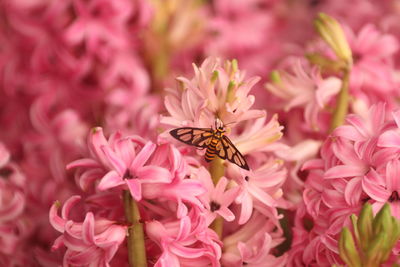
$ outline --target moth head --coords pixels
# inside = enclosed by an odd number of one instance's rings
[[[224,125],[222,121],[218,118],[216,118],[215,121],[215,128],[222,131],[224,129]]]

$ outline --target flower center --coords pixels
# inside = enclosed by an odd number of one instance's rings
[[[397,191],[393,191],[388,200],[389,200],[389,202],[399,201],[400,199],[400,197]]]
[[[5,179],[9,178],[9,177],[13,172],[13,170],[12,169],[8,167],[3,167],[5,168],[0,169],[0,177],[7,178]]]
[[[249,181],[249,176],[245,176],[245,181],[249,182],[247,181]]]
[[[129,169],[127,169],[124,174],[123,179],[131,179],[135,178],[131,173]]]
[[[216,211],[220,209],[221,205],[213,201],[211,201],[210,205],[210,209],[212,212]]]

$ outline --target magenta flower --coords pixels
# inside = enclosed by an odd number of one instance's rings
[[[51,207],[49,215],[51,225],[62,234],[54,243],[52,249],[54,250],[64,246],[68,249],[64,255],[64,265],[95,266],[108,266],[115,254],[118,248],[125,239],[126,235],[126,226],[118,225],[117,222],[102,218],[97,218],[90,212],[87,213],[83,222],[76,222],[68,218],[72,209],[80,200],[80,196],[72,196],[63,206],[61,218],[57,213],[58,207],[57,202]]]
[[[83,180],[81,183],[86,187],[89,181],[98,178],[102,178],[97,186],[99,190],[106,190],[111,188],[123,186],[124,185],[128,187],[134,199],[141,200],[142,196],[142,183],[168,183],[172,181],[172,176],[168,169],[157,166],[145,165],[153,153],[157,146],[151,142],[147,142],[144,146],[140,138],[132,137],[122,138],[118,133],[111,136],[107,142],[101,128],[94,128],[89,138],[90,151],[94,159],[89,158],[78,160],[69,164],[67,168],[78,167],[89,167],[90,169],[84,172],[81,176]],[[104,174],[100,174],[102,171]]]

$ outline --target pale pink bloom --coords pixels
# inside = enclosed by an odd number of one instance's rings
[[[222,63],[222,60],[214,58],[209,58],[204,61],[200,67],[194,66],[195,77],[190,80],[184,77],[178,78],[181,87],[177,90],[168,89],[168,94],[165,99],[165,106],[170,115],[161,117],[161,122],[167,124],[179,127],[182,126],[193,126],[209,128],[215,126],[215,119],[219,118],[224,124],[235,123],[265,116],[265,111],[250,109],[255,100],[254,96],[248,95],[250,90],[259,79],[255,77],[245,80],[245,73],[238,70],[236,64],[228,61]]]
[[[303,188],[304,182],[300,175],[301,169],[304,163],[312,158],[316,157],[321,146],[322,142],[312,139],[306,139],[292,146],[287,146],[275,152],[277,156],[285,161],[285,166],[288,171],[288,178],[283,186],[283,189],[285,193],[285,197],[293,203],[299,203],[301,200],[301,195],[299,194],[300,188]]]
[[[242,171],[240,175],[237,173],[233,175],[233,178],[240,187],[240,193],[236,200],[237,203],[240,203],[241,210],[238,222],[239,224],[243,224],[247,222],[253,213],[254,202],[260,202],[263,206],[272,207],[276,207],[278,204],[277,200],[281,198],[283,194],[281,187],[286,179],[286,170],[282,168],[282,163],[279,162],[273,159],[269,159],[267,162],[253,171],[247,172]]]
[[[266,88],[272,93],[282,99],[285,111],[288,111],[294,108],[300,108],[304,109],[304,120],[311,129],[319,129],[319,115],[335,97],[340,90],[341,86],[341,80],[336,77],[323,78],[316,67],[315,69],[306,68],[299,59],[293,65],[289,71],[279,71],[279,80],[267,83]]]
[[[278,263],[278,266],[284,266],[286,260],[286,256],[276,257],[272,255],[270,249],[275,247],[283,241],[282,234],[278,221],[273,218],[269,218],[256,211],[247,223],[242,226],[233,233],[223,239],[224,247],[224,252],[222,258],[222,262],[224,266],[240,266],[248,264],[251,266],[273,266]],[[273,231],[277,228],[276,232]],[[271,265],[268,264],[270,261]]]
[[[233,221],[235,218],[235,216],[229,207],[238,195],[240,188],[237,186],[226,190],[229,181],[225,177],[221,177],[216,186],[214,186],[210,173],[203,167],[200,167],[196,175],[196,179],[202,182],[206,190],[204,194],[203,194],[198,197],[206,209],[205,214],[206,220],[206,224],[209,225],[213,222],[218,215],[222,217],[226,221]]]
[[[50,210],[49,217],[51,225],[62,234],[54,243],[52,249],[54,250],[64,246],[67,248],[64,257],[63,266],[75,265],[84,266],[110,266],[109,264],[121,244],[125,240],[126,234],[126,226],[118,225],[117,222],[102,218],[96,218],[91,211],[87,213],[83,222],[76,222],[68,218],[73,207],[80,201],[80,196],[73,196],[66,201],[62,209],[61,218],[57,213],[59,203],[54,203]]]
[[[146,223],[146,232],[151,240],[154,240],[161,249],[161,254],[154,266],[156,267],[183,266],[207,266],[210,264],[213,266],[220,266],[219,261],[221,253],[220,243],[216,234],[212,230],[207,227],[205,223],[193,224],[190,217],[186,216],[177,221],[173,221],[163,224],[158,221],[154,221]],[[207,231],[208,237],[205,244],[199,237],[205,234]]]
[[[252,152],[261,151],[269,152],[276,151],[278,146],[277,142],[282,136],[283,125],[282,127],[278,121],[278,117],[275,113],[269,121],[265,117],[257,119],[252,121],[247,121],[243,128],[237,129],[241,132],[238,134],[233,130],[231,139],[242,154],[251,154]]]

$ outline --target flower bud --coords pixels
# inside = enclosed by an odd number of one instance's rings
[[[333,18],[323,13],[319,13],[317,17],[314,22],[314,25],[317,31],[324,40],[332,49],[338,58],[344,61],[348,64],[352,64],[352,53],[343,31],[339,23]]]
[[[366,250],[371,239],[373,234],[372,228],[373,218],[372,206],[368,203],[366,203],[363,207],[360,213],[360,217],[358,219],[357,223],[357,227],[359,235],[359,239],[361,248],[364,252]]]
[[[358,254],[352,235],[350,231],[347,227],[344,227],[341,233],[339,241],[339,253],[342,259],[348,266],[355,267],[361,267],[361,260]]]

